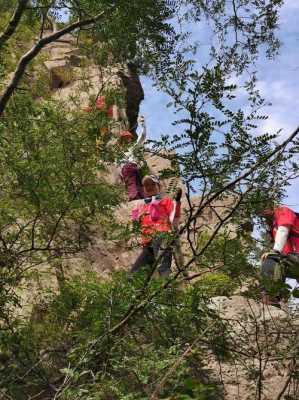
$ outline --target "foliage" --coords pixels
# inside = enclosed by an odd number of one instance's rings
[[[198,287],[191,288],[185,293],[177,286],[161,293],[141,314],[136,315],[135,320],[114,336],[106,335],[107,330],[117,324],[130,306],[132,298],[136,297],[142,286],[142,276],[130,283],[125,274],[117,274],[111,281],[104,283],[95,276],[77,277],[67,282],[59,294],[49,293],[43,304],[43,312],[33,316],[27,323],[15,321],[12,331],[1,333],[1,354],[6,356],[6,361],[2,364],[6,372],[0,383],[9,389],[8,393],[15,398],[22,398],[21,393],[33,394],[43,389],[44,398],[52,392],[50,382],[61,383],[66,376],[69,385],[60,394],[62,399],[77,398],[91,399],[130,398],[135,399],[146,398],[166,372],[196,337],[202,340],[202,346],[197,348],[180,364],[163,389],[163,398],[167,398],[175,393],[195,398],[210,399],[219,392],[205,365],[204,356],[215,343],[217,334],[222,336],[222,347],[215,350],[225,355],[225,341],[223,337],[223,324],[209,308]],[[146,290],[151,291],[160,287],[160,282],[155,282]],[[28,372],[26,381],[15,380],[14,377],[21,376]],[[29,365],[34,365],[31,371],[26,371]],[[13,348],[19,349],[12,353]]]
[[[234,290],[238,287],[238,283],[233,281],[229,276],[223,273],[215,273],[211,274],[208,274],[199,280],[196,285],[200,288],[201,292],[206,294],[206,295],[211,297],[216,296],[228,296],[232,295]]]
[[[38,104],[29,96],[21,95],[14,98],[13,104],[7,109],[5,117],[0,121],[1,143],[0,165],[2,178],[0,201],[1,205],[0,221],[1,229],[1,247],[2,283],[10,285],[19,282],[22,277],[21,271],[24,266],[37,265],[58,256],[75,254],[85,248],[90,241],[90,226],[98,221],[104,225],[111,219],[112,209],[121,201],[121,191],[116,187],[108,185],[105,181],[98,178],[98,173],[105,170],[105,161],[98,158],[98,153],[95,143],[99,128],[96,120],[91,124],[89,119],[77,113],[72,114],[66,104],[54,102],[49,98]],[[14,118],[17,114],[21,118]]]
[[[266,103],[256,89],[256,77],[251,68],[263,47],[269,57],[276,54],[279,44],[275,36],[281,0],[257,1],[232,0],[180,1],[158,0],[119,1],[31,0],[22,10],[20,21],[15,23],[13,32],[1,41],[0,76],[1,91],[8,94],[5,103],[1,95],[0,152],[1,191],[0,196],[0,388],[0,396],[21,400],[30,398],[71,400],[122,399],[219,399],[224,397],[224,385],[210,372],[218,366],[237,366],[246,372],[247,382],[252,384],[257,399],[262,399],[264,371],[269,362],[296,362],[298,350],[296,339],[298,328],[288,320],[288,333],[252,315],[243,315],[237,322],[215,312],[212,297],[230,295],[239,290],[248,277],[255,279],[258,246],[244,234],[244,224],[270,201],[280,201],[289,179],[295,176],[298,168],[295,159],[299,144],[294,134],[282,147],[276,145],[280,133],[259,133],[259,124],[267,118],[260,110]],[[19,70],[23,55],[33,46],[38,44],[45,31],[55,23],[62,29],[79,20],[72,32],[85,59],[84,65],[123,67],[130,62],[154,79],[156,84],[168,94],[182,135],[165,135],[151,144],[153,153],[167,155],[174,167],[163,172],[164,177],[182,176],[187,190],[184,224],[177,231],[187,242],[186,260],[168,280],[154,279],[144,272],[131,277],[118,273],[105,282],[97,276],[66,277],[60,269],[65,257],[72,257],[85,250],[91,241],[95,225],[105,239],[114,228],[113,212],[122,199],[122,189],[108,184],[101,176],[119,157],[119,144],[108,135],[96,146],[96,140],[109,122],[106,113],[95,109],[95,96],[90,98],[91,113],[79,113],[81,98],[79,92],[67,101],[52,97],[48,79],[40,66],[45,56],[38,52]],[[24,307],[24,286],[48,263],[58,282],[54,289],[41,293],[41,299],[33,302],[31,311]],[[187,29],[193,23],[207,23],[219,40],[219,45],[210,47],[207,53],[193,40]],[[22,3],[1,0],[0,27],[5,29],[15,7]],[[115,104],[124,107],[124,92],[99,88],[99,94],[105,94],[107,105]],[[248,99],[245,109],[238,101],[240,86]],[[290,364],[288,375],[296,387],[297,371]],[[193,58],[197,50],[202,63]],[[244,79],[243,71],[250,71],[249,77]],[[121,239],[129,239],[127,229]],[[67,9],[67,18],[62,18],[62,12]],[[195,276],[185,276],[189,269]],[[233,84],[237,75],[240,85]],[[254,292],[247,297],[259,296]]]

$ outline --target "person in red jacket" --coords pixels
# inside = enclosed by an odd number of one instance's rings
[[[131,272],[137,272],[141,267],[146,266],[154,269],[157,259],[160,257],[158,269],[160,276],[168,276],[171,271],[172,251],[170,247],[167,247],[167,239],[164,234],[170,233],[174,225],[178,224],[180,216],[180,203],[182,192],[181,188],[177,191],[175,201],[166,196],[162,197],[159,178],[154,175],[148,175],[143,178],[142,182],[145,198],[132,210],[132,219],[139,224],[141,232],[141,243],[143,248],[141,253],[131,268]]]
[[[299,280],[299,216],[292,210],[284,206],[279,206],[266,209],[260,215],[264,217],[269,227],[270,233],[273,243],[273,251],[262,254],[261,275],[264,281],[273,282],[284,282],[286,278],[293,278]],[[265,289],[261,300],[266,304],[278,306],[281,299],[281,293],[278,293],[277,296],[270,296]]]

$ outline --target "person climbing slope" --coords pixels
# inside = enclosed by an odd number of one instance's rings
[[[146,129],[144,117],[140,116],[138,120],[141,126],[141,132],[136,142],[133,142],[134,138],[133,134],[129,131],[124,131],[120,132],[120,139],[121,147],[126,149],[121,152],[120,169],[120,175],[126,187],[129,201],[135,200],[143,198],[143,191],[140,172],[139,165],[142,158],[141,154],[146,137]]]
[[[141,253],[131,268],[131,272],[137,272],[141,267],[146,266],[152,269],[157,261],[160,257],[158,269],[160,276],[168,276],[171,271],[172,253],[171,249],[167,244],[167,235],[172,231],[172,227],[178,224],[180,213],[182,189],[178,190],[175,197],[175,201],[166,196],[162,196],[159,178],[155,175],[146,175],[142,181],[145,197],[132,211],[132,220],[140,226],[142,236],[141,241],[143,248]]]
[[[264,288],[262,299],[263,303],[279,307],[279,303],[284,295],[280,289],[273,295],[269,295],[269,289],[273,283],[283,284],[286,278],[293,278],[299,280],[299,217],[294,211],[287,207],[283,206],[276,206],[264,210],[259,214],[265,219],[270,231],[271,238],[274,243],[273,250],[262,255],[261,272],[261,277],[265,283],[265,287],[269,286],[268,289]]]

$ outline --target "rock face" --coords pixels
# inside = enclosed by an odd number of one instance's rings
[[[70,103],[70,107],[78,107],[78,104],[72,104],[72,97],[79,98],[80,106],[87,106],[90,96],[96,96],[104,90],[111,88],[121,90],[124,94],[127,107],[123,110],[113,110],[113,127],[111,131],[117,134],[117,130],[125,127],[135,133],[137,126],[137,120],[139,112],[139,105],[144,98],[144,94],[136,68],[134,64],[122,65],[116,65],[104,68],[89,63],[81,56],[72,36],[66,35],[58,41],[48,46],[45,51],[48,59],[43,63],[49,74],[51,88],[53,92],[53,97]],[[128,269],[139,252],[139,248],[121,242],[115,243],[104,240],[99,227],[94,229],[93,242],[87,252],[80,255],[79,259],[72,261],[72,268],[70,262],[66,263],[65,268],[73,271],[83,268],[92,270],[106,277],[113,271],[119,269]],[[144,155],[151,173],[158,174],[163,170],[171,167],[171,160],[148,153]],[[131,211],[135,202],[129,202],[121,205],[115,212],[116,218],[122,224],[129,223]],[[100,173],[110,184],[120,184],[118,168],[112,165],[106,174]],[[178,179],[166,179],[161,182],[164,193],[173,191],[176,186],[181,185]]]
[[[105,90],[110,88],[117,89],[123,92],[126,100],[126,109],[120,110],[114,107],[111,130],[115,134],[125,127],[135,133],[140,102],[144,99],[144,94],[136,68],[133,64],[108,66],[104,68],[86,61],[79,51],[72,35],[66,35],[58,41],[47,46],[45,50],[45,58],[44,65],[49,74],[51,88],[55,99],[65,100],[69,107],[81,110],[83,106],[88,106],[90,97],[95,97]],[[81,260],[73,260],[72,265],[81,265],[99,273],[103,276],[107,276],[110,272],[116,269],[128,269],[138,252],[138,248],[131,247],[126,243],[108,243],[104,240],[99,228],[94,230],[93,243],[86,254],[80,255]],[[165,154],[165,157],[145,152],[145,157],[150,173],[161,175],[162,170],[173,168],[174,154]],[[116,216],[121,225],[129,222],[131,211],[135,202],[122,204],[116,211]],[[162,191],[172,196],[177,187],[183,187],[182,181],[178,178],[162,179]],[[197,226],[191,229],[203,228],[215,225],[216,219],[215,214],[209,208],[198,221]],[[101,174],[110,184],[121,184],[119,178],[119,169],[115,166],[109,164],[109,169],[105,175]],[[187,240],[184,240],[183,252],[187,254],[189,250]],[[221,206],[224,213],[226,204],[216,204],[217,210]],[[195,198],[191,202],[195,206],[201,200]],[[182,208],[189,208],[188,201],[182,203]],[[79,268],[70,267],[69,261],[66,268],[75,270]],[[77,99],[75,104],[73,98]]]
[[[245,400],[258,399],[265,400],[282,399],[287,397],[279,397],[283,392],[285,385],[293,372],[293,363],[296,356],[296,350],[289,348],[290,342],[297,343],[297,335],[299,323],[298,315],[293,316],[286,312],[271,306],[265,306],[243,296],[233,296],[229,298],[223,296],[213,298],[210,307],[219,313],[226,325],[224,333],[227,337],[233,351],[236,355],[235,359],[222,362],[211,357],[207,366],[214,371],[215,377],[223,386],[225,400]]]
[[[115,121],[123,121],[122,129],[126,128],[135,133],[137,126],[137,120],[140,102],[144,99],[144,95],[143,91],[136,68],[133,64],[123,65],[113,65],[104,68],[98,65],[92,64],[84,57],[80,54],[80,50],[76,47],[75,38],[71,35],[67,34],[57,41],[48,45],[44,51],[47,57],[44,65],[49,74],[50,82],[50,86],[53,91],[53,97],[62,100],[68,101],[70,107],[78,107],[78,104],[74,104],[69,100],[74,96],[79,99],[81,107],[87,106],[89,101],[90,95],[96,97],[104,91],[108,89],[119,89],[123,92],[126,105],[126,109],[115,109],[113,117]]]
[[[48,54],[49,59],[44,62],[44,65],[49,73],[50,83],[51,89],[60,89],[66,86],[71,83],[72,79],[72,67],[80,67],[81,60],[79,52],[79,49],[75,47],[74,38],[70,35],[65,35],[64,37],[57,41],[48,45],[45,50]]]
[[[57,41],[48,45],[44,51],[44,67],[49,75],[49,80],[53,98],[65,102],[72,109],[77,109],[81,110],[88,105],[91,97],[95,98],[107,89],[116,89],[123,93],[126,104],[125,109],[117,109],[117,105],[113,107],[113,115],[111,121],[111,132],[117,134],[120,129],[130,129],[132,133],[136,131],[140,103],[144,98],[144,94],[136,68],[133,64],[123,65],[112,65],[104,68],[98,65],[93,64],[81,54],[72,35],[67,34]],[[138,254],[139,248],[131,244],[104,240],[100,227],[94,227],[93,231],[92,244],[87,251],[81,254],[75,259],[64,261],[63,266],[66,275],[86,271],[93,271],[99,274],[104,278],[108,277],[112,271],[120,269],[128,269]],[[151,173],[157,173],[166,168],[170,168],[171,164],[169,160],[147,153],[146,158]],[[40,276],[35,286],[35,292],[42,292],[43,286],[47,284],[53,287],[56,283],[55,273],[52,271],[53,279],[49,279],[52,270],[51,266],[45,266],[39,274]],[[129,202],[121,205],[115,212],[116,219],[122,224],[126,224],[130,219],[130,213],[136,202]],[[109,169],[106,174],[101,173],[101,177],[111,184],[120,184],[118,167],[109,164]],[[164,192],[168,191],[170,181],[166,179],[163,183]],[[45,36],[52,32],[45,31]],[[76,103],[72,100],[76,98]]]

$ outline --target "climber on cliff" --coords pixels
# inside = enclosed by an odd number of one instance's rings
[[[261,276],[264,286],[262,297],[263,304],[273,305],[279,307],[279,303],[285,296],[285,292],[282,288],[286,278],[291,278],[299,280],[299,216],[292,210],[284,206],[279,206],[266,209],[259,214],[266,220],[271,238],[274,243],[272,251],[263,254],[261,265]],[[274,286],[278,287],[273,292]]]
[[[142,159],[142,152],[144,143],[146,139],[146,129],[144,117],[140,116],[138,120],[141,126],[141,132],[136,142],[134,142],[134,138],[133,134],[129,131],[124,131],[120,132],[120,140],[121,148],[126,150],[121,151],[121,158],[119,162],[120,168],[120,175],[122,180],[125,184],[127,191],[129,201],[135,200],[143,198],[143,189],[141,180],[140,167],[140,163]]]
[[[161,188],[159,178],[155,175],[147,175],[142,180],[145,198],[132,210],[132,220],[139,225],[142,237],[141,242],[143,248],[141,253],[131,268],[131,272],[137,272],[141,267],[146,266],[153,269],[157,260],[159,259],[159,265],[158,269],[160,276],[168,276],[171,271],[172,252],[171,247],[167,245],[168,234],[172,231],[172,227],[178,224],[180,216],[180,202],[182,194],[182,189],[178,189],[175,196],[175,201],[166,196],[164,198],[161,193]]]

